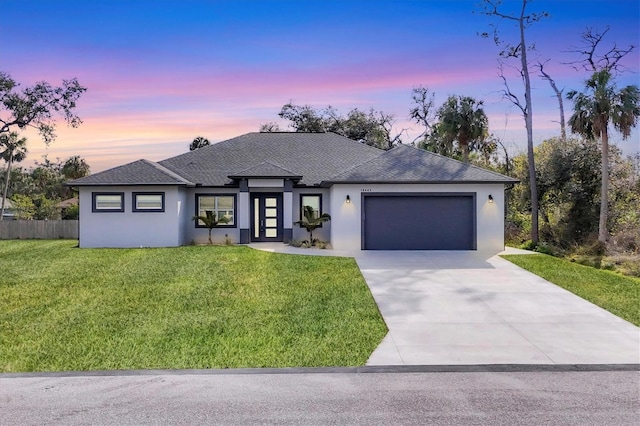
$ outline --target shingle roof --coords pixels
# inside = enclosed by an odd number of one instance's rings
[[[172,170],[192,182],[207,186],[219,186],[228,185],[233,182],[229,177],[266,162],[284,169],[297,176],[302,176],[300,183],[308,185],[318,185],[323,181],[355,165],[376,157],[384,151],[332,133],[305,133],[282,132],[278,133],[250,133],[161,161],[160,164]]]
[[[291,171],[267,161],[238,172],[236,172],[228,177],[232,179],[259,177],[282,178],[288,178],[298,180],[302,178],[302,176]]]
[[[334,183],[482,183],[490,182],[503,183],[517,183],[515,179],[416,148],[403,145],[384,151],[332,133],[304,133],[283,132],[279,133],[250,133],[155,163],[147,160],[141,160],[69,182],[69,186],[110,185],[157,185],[218,186],[237,185],[236,178],[269,177],[288,178],[308,186],[319,185],[329,186]]]
[[[400,145],[371,160],[362,163],[325,181],[326,185],[334,183],[443,183],[484,183],[488,182],[505,183],[516,183],[518,180],[446,157],[407,145]]]
[[[106,171],[70,181],[66,185],[73,186],[89,186],[112,185],[185,185],[192,186],[193,184],[174,172],[157,163],[144,159],[113,168]]]

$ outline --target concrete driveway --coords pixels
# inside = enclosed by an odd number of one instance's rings
[[[367,365],[504,364],[611,364],[640,362],[640,329],[612,314],[496,256],[479,252],[446,252],[367,251],[355,253],[355,258],[389,328],[389,333],[369,359]]]

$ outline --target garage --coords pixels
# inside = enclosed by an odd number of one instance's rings
[[[448,193],[386,194],[368,194],[363,197],[362,232],[362,248],[368,250],[476,250],[476,236],[475,193]]]

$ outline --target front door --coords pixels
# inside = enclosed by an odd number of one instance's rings
[[[283,217],[282,213],[283,207],[283,199],[282,194],[260,193],[251,193],[252,218],[251,242],[283,242]]]

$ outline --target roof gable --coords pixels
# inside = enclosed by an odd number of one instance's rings
[[[128,185],[194,185],[176,173],[157,163],[144,159],[120,166],[98,173],[70,181],[66,184],[72,186]]]

